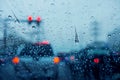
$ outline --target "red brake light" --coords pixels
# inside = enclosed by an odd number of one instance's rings
[[[19,57],[14,57],[12,60],[12,61],[14,64],[18,64],[20,60],[19,61]]]
[[[44,41],[35,43],[37,45],[48,45],[49,43],[49,41]]]
[[[94,63],[98,63],[97,64],[100,62],[99,58],[94,58]]]
[[[46,44],[46,45],[50,43],[48,41],[44,41],[40,43],[42,44]]]
[[[70,60],[74,60],[75,58],[76,57],[72,56],[71,55]]]
[[[53,61],[56,65],[57,64],[60,62],[60,58],[58,57],[54,57]]]

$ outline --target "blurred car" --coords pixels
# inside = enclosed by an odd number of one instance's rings
[[[40,42],[33,44],[28,44],[22,47],[22,48],[19,54],[17,54],[17,57],[12,61],[15,63],[14,66],[16,75],[20,80],[24,80],[22,79],[27,80],[56,80],[58,72],[56,71],[58,71],[57,68],[57,63],[55,61],[56,57],[54,56],[52,48],[50,44],[48,43],[50,42],[42,41],[44,42]]]
[[[113,75],[117,73],[120,73],[119,68],[118,70],[119,66],[119,62],[115,60],[117,60],[119,59],[119,56],[115,56],[118,57],[116,59],[114,58],[116,57],[112,55],[113,53],[105,43],[97,42],[95,42],[89,45],[84,49],[80,50],[77,54],[79,56],[76,56],[77,60],[75,61],[74,65],[71,65],[70,63],[71,70],[72,74],[73,72],[74,80],[91,80],[89,79],[98,80],[103,80],[103,79],[107,80],[111,80]],[[116,71],[118,72],[115,72]]]
[[[57,55],[58,58],[59,56],[60,62],[65,62],[67,64],[74,64],[77,59],[76,56],[77,56],[77,52],[75,51],[76,52],[71,51],[73,52],[59,52]]]

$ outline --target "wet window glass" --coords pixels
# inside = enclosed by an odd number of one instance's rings
[[[120,0],[0,0],[0,80],[119,80],[120,78],[120,20]]]

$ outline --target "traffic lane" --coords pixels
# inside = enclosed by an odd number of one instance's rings
[[[0,66],[0,80],[19,80],[16,76],[13,65],[8,63],[6,64],[4,64]]]
[[[25,73],[27,72],[23,69],[22,68],[22,66],[18,66],[21,68],[21,70],[23,73],[18,72],[17,74],[15,68],[12,64],[5,64],[1,66],[0,67],[0,80],[24,80],[22,79],[27,80],[57,80],[57,78],[54,79],[54,77],[53,79],[51,75],[50,78],[48,74],[51,74],[50,72],[52,72],[48,70],[47,72],[49,73],[47,74],[42,75],[44,72],[42,74],[42,71],[40,70],[34,72],[36,73],[32,73],[31,72],[31,76],[29,75],[30,73]],[[18,77],[18,73],[20,73],[20,74]],[[36,67],[41,67],[39,66],[38,66]],[[55,69],[54,67],[53,69]]]
[[[58,65],[58,79],[56,80],[73,80],[69,66],[65,64],[67,63],[64,62],[60,62]]]

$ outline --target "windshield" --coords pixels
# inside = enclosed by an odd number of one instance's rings
[[[120,79],[120,13],[120,0],[0,0],[0,80],[58,80],[116,80]]]

